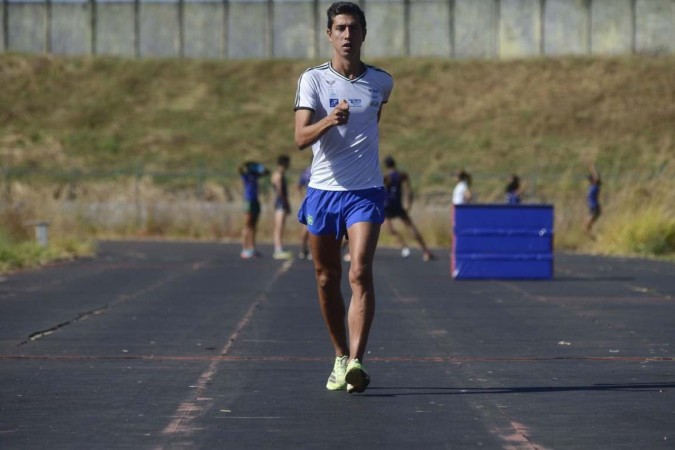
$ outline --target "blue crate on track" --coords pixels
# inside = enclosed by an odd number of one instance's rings
[[[456,205],[453,209],[453,234],[451,258],[451,272],[454,279],[549,279],[553,277],[553,262],[554,210],[552,205],[509,205],[471,204],[469,205]]]

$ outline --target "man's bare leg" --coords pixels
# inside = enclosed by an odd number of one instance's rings
[[[345,322],[345,306],[340,287],[342,271],[341,252],[342,239],[337,239],[332,235],[315,235],[310,233],[309,239],[315,268],[319,301],[323,316],[329,331],[330,337],[337,357],[349,355]]]
[[[349,280],[352,291],[348,314],[349,336],[350,343],[349,348],[350,358],[362,360],[365,352],[369,334],[375,311],[375,296],[372,267],[381,225],[367,222],[360,222],[351,226],[348,231],[351,260],[351,264],[349,272]]]

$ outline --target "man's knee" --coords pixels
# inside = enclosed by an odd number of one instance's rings
[[[325,268],[316,268],[316,276],[317,284],[320,289],[325,289],[335,285],[339,285],[341,276],[341,270],[337,269]]]
[[[368,265],[361,265],[352,263],[349,273],[349,281],[351,285],[363,286],[366,287],[372,285],[372,267]]]

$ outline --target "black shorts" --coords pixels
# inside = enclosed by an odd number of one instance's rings
[[[590,207],[589,210],[591,217],[595,219],[599,217],[601,213],[601,209],[600,205],[595,205],[597,206]]]
[[[396,218],[407,219],[408,215],[404,208],[399,205],[389,205],[384,208],[384,214],[385,218],[390,219]]]

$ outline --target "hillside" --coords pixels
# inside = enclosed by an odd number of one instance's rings
[[[610,245],[602,240],[586,243],[579,235],[576,224],[583,218],[586,164],[594,162],[605,179],[604,214],[599,226],[606,236],[615,235],[628,211],[633,215],[638,207],[670,227],[675,213],[675,57],[635,57],[607,59],[562,58],[515,61],[455,61],[439,59],[400,59],[368,61],[389,71],[395,77],[395,91],[382,117],[382,154],[393,155],[412,176],[424,204],[446,207],[455,169],[464,168],[471,171],[480,201],[500,201],[506,176],[515,171],[527,182],[527,200],[556,203],[558,240],[564,247],[603,251]],[[175,171],[201,170],[234,181],[234,166],[247,157],[271,163],[279,153],[286,152],[295,158],[294,170],[300,170],[309,157],[294,150],[292,109],[297,78],[305,68],[320,61],[237,61],[133,60],[110,58],[66,58],[0,54],[0,156],[4,170],[18,174],[12,179],[29,186],[54,182],[47,174],[120,170]],[[431,241],[444,246],[442,237]]]

